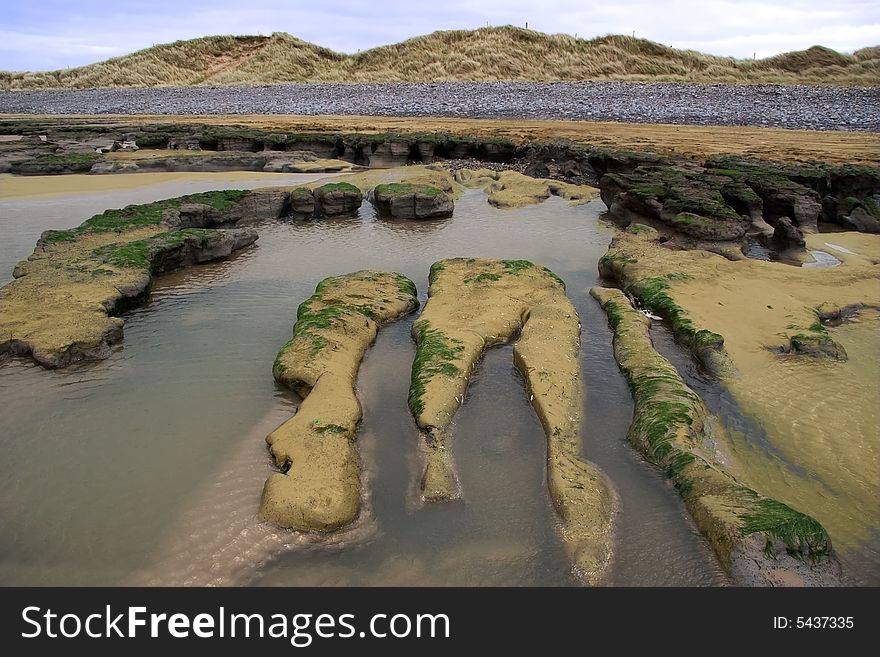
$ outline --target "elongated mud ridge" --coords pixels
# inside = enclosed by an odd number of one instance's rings
[[[381,324],[399,319],[418,307],[415,284],[401,274],[362,271],[321,280],[312,297],[299,306],[293,337],[280,351],[273,366],[275,380],[305,397],[296,414],[266,438],[275,463],[283,472],[271,474],[265,483],[259,515],[265,521],[302,531],[332,531],[353,522],[360,512],[360,460],[355,442],[362,411],[355,388],[358,369],[366,351],[374,340]]]
[[[657,241],[659,233],[654,229],[641,224],[634,224],[613,240],[608,252],[599,261],[599,273],[605,278],[620,283],[625,290],[651,311],[668,322],[677,340],[689,349],[706,370],[717,376],[734,375],[736,371],[725,349],[723,335],[697,325],[679,305],[668,295],[670,283],[688,276],[681,272],[667,272],[653,276],[631,277],[628,267],[639,264],[639,258],[630,252],[631,245]]]
[[[455,500],[462,495],[452,454],[449,427],[456,410],[462,402],[469,378],[487,347],[508,342],[521,332],[514,348],[514,360],[529,389],[531,401],[547,435],[547,471],[550,496],[562,522],[562,535],[572,555],[577,574],[589,584],[601,583],[610,563],[615,497],[611,484],[595,465],[580,458],[581,405],[582,395],[578,358],[580,323],[576,310],[566,296],[563,282],[547,269],[523,260],[491,260],[460,258],[436,262],[431,268],[429,300],[412,330],[417,346],[409,398],[410,408],[420,429],[425,463],[420,490],[425,501]]]
[[[631,388],[635,404],[633,421],[629,433],[630,440],[652,463],[663,469],[676,486],[700,529],[709,541],[725,568],[737,584],[780,586],[831,585],[840,583],[840,570],[827,532],[815,519],[742,485],[726,471],[715,451],[709,414],[701,399],[683,381],[674,367],[653,349],[648,330],[649,320],[631,306],[623,291],[606,288],[592,288],[591,293],[605,309],[614,333],[615,357]]]
[[[876,360],[876,336],[869,308],[880,305],[880,275],[876,263],[880,258],[880,237],[851,231],[806,234],[807,248],[834,250],[842,262],[835,268],[817,269],[752,259],[733,261],[708,251],[670,249],[656,230],[635,223],[616,236],[607,254],[600,262],[600,272],[656,315],[668,320],[677,338],[703,361],[720,356],[723,367],[712,367],[743,412],[757,420],[774,451],[783,456],[782,472],[778,458],[768,458],[757,445],[730,435],[726,445],[735,458],[731,465],[738,480],[790,505],[802,505],[829,530],[845,564],[851,551],[873,543],[872,533],[877,521],[876,405],[871,403],[877,391]],[[833,321],[860,307],[860,314],[837,327]],[[706,343],[688,337],[700,335],[718,335]],[[793,468],[809,475],[792,475]],[[863,354],[854,360],[850,352]]]

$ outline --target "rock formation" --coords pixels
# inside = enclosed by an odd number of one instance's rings
[[[364,198],[361,192],[356,186],[343,182],[322,185],[314,190],[315,209],[318,214],[330,216],[356,212],[360,207]]]
[[[547,472],[550,496],[562,522],[563,537],[572,554],[576,573],[591,585],[602,582],[610,562],[615,495],[609,482],[596,466],[581,458],[582,395],[579,357],[580,320],[559,279],[548,270],[522,260],[490,260],[459,258],[437,262],[431,268],[429,300],[412,331],[417,344],[409,396],[409,406],[421,431],[424,468],[420,486],[423,501],[455,500],[462,495],[455,469],[448,426],[463,399],[470,375],[487,348],[519,337],[514,346],[514,362],[523,377],[547,437],[548,453]]]
[[[299,306],[292,339],[279,352],[273,367],[275,380],[305,397],[296,414],[267,437],[270,451],[280,472],[271,474],[264,487],[260,511],[262,520],[286,527],[304,531],[330,531],[347,525],[357,518],[361,504],[360,463],[355,441],[362,413],[355,388],[360,363],[382,324],[399,319],[418,307],[415,284],[400,274],[362,271],[325,279],[319,283],[313,296]]]
[[[716,450],[709,413],[700,398],[683,381],[674,367],[653,349],[648,329],[651,321],[632,307],[621,290],[594,287],[591,292],[607,313],[613,331],[615,357],[630,386],[635,404],[629,434],[630,441],[652,463],[663,470],[682,496],[697,525],[712,546],[722,565],[737,585],[766,586],[840,585],[840,567],[834,554],[828,534],[818,521],[778,501],[767,498],[741,484],[727,472]]]
[[[0,289],[0,353],[28,354],[45,367],[62,367],[79,360],[107,358],[111,345],[121,340],[124,321],[119,313],[148,299],[154,276],[178,267],[223,258],[257,240],[257,233],[251,229],[209,230],[204,227],[234,222],[239,205],[263,198],[258,192],[232,191],[211,192],[108,211],[91,218],[77,228],[65,231],[45,231],[31,256],[17,265],[13,273],[15,280]]]
[[[601,197],[613,215],[625,221],[648,222],[675,237],[693,242],[739,242],[748,234],[770,239],[768,245],[783,249],[804,248],[798,234],[816,232],[819,220],[866,232],[880,232],[880,209],[876,197],[880,196],[880,170],[870,167],[847,165],[798,165],[767,162],[738,156],[712,156],[702,164],[680,158],[663,158],[654,154],[597,150],[589,154],[589,162],[600,174]]]
[[[453,197],[448,193],[438,188],[424,184],[401,182],[399,183],[388,183],[377,185],[371,192],[370,199],[380,217],[384,217],[396,219],[435,219],[451,216],[454,209]]]

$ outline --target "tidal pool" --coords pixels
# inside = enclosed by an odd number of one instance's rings
[[[465,502],[424,507],[416,503],[418,432],[405,402],[415,348],[409,332],[416,314],[384,328],[362,364],[357,388],[365,410],[359,440],[365,473],[365,513],[356,525],[329,539],[283,531],[260,523],[256,517],[263,483],[272,466],[263,438],[294,411],[298,398],[274,385],[271,369],[276,352],[290,336],[297,307],[326,276],[364,269],[398,271],[415,281],[424,302],[429,264],[446,257],[525,258],[549,267],[564,279],[583,322],[581,361],[585,389],[584,457],[598,464],[614,483],[621,501],[611,585],[717,585],[726,582],[714,556],[689,519],[675,490],[625,442],[632,411],[629,392],[612,356],[606,317],[587,291],[598,279],[596,264],[613,236],[599,201],[574,207],[557,198],[518,210],[493,209],[482,191],[469,190],[458,200],[453,218],[430,222],[380,221],[366,203],[356,217],[310,222],[285,220],[260,224],[258,245],[227,261],[188,269],[159,278],[150,303],[128,315],[123,345],[106,361],[51,372],[14,358],[0,365],[0,441],[4,456],[0,464],[0,583],[10,585],[228,584],[291,585],[575,585],[545,485],[545,437],[514,369],[509,345],[488,351],[452,427]],[[214,188],[266,185],[258,175],[249,183],[199,177],[99,193],[71,193],[0,201],[0,280],[9,281],[14,262],[28,255],[42,229],[71,227],[102,209]],[[272,184],[295,184],[318,176],[290,175]]]

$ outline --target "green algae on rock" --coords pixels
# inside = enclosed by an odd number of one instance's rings
[[[377,185],[370,194],[370,199],[380,216],[398,219],[431,219],[448,217],[452,215],[454,208],[452,195],[439,188],[426,184],[403,181]]]
[[[602,198],[612,215],[624,221],[650,221],[680,242],[738,242],[750,235],[763,240],[766,245],[783,250],[804,250],[804,233],[817,233],[819,220],[862,232],[880,232],[880,208],[876,201],[880,188],[880,169],[874,167],[843,165],[775,163],[736,155],[714,155],[701,163],[688,159],[662,157],[649,153],[598,151],[589,154],[589,161],[598,173]]]
[[[399,319],[418,307],[415,284],[404,276],[394,273],[361,271],[322,280],[316,288],[315,294],[299,306],[292,338],[279,352],[272,368],[276,381],[305,397],[296,414],[270,434],[266,439],[279,472],[272,474],[265,483],[259,516],[267,522],[302,531],[331,531],[351,523],[357,518],[361,503],[360,460],[355,443],[357,428],[363,414],[354,388],[360,363],[382,324]]]
[[[124,320],[117,314],[145,301],[149,296],[154,276],[178,267],[223,258],[257,240],[257,232],[251,229],[178,229],[162,222],[166,212],[196,205],[221,214],[233,212],[249,192],[228,191],[201,194],[105,212],[91,218],[76,228],[64,231],[45,231],[31,256],[17,265],[13,273],[15,279],[0,290],[0,353],[29,354],[44,367],[62,367],[79,360],[107,358],[112,344],[121,341]]]
[[[579,358],[580,321],[561,281],[550,271],[524,260],[488,260],[472,258],[457,258],[437,262],[431,267],[429,300],[412,330],[418,347],[412,369],[409,404],[421,432],[424,461],[421,492],[424,501],[453,500],[462,496],[451,453],[448,428],[465,392],[470,375],[487,348],[510,341],[520,334],[514,346],[514,363],[524,378],[533,405],[547,436],[547,478],[551,499],[562,521],[562,535],[573,558],[576,573],[590,585],[602,582],[610,563],[613,522],[616,506],[615,492],[598,467],[581,458],[582,394]]]
[[[686,385],[674,367],[653,348],[648,330],[650,321],[632,307],[624,293],[618,289],[594,288],[590,291],[606,312],[613,331],[615,357],[630,386],[635,404],[629,438],[648,460],[662,469],[678,489],[697,525],[710,543],[726,571],[736,584],[782,586],[831,585],[840,583],[840,570],[827,533],[818,521],[780,502],[767,498],[741,484],[727,472],[715,450],[709,413],[699,396]]]
[[[720,334],[699,327],[689,318],[686,312],[667,294],[669,281],[688,278],[686,273],[670,273],[659,276],[636,278],[629,275],[629,270],[640,261],[626,249],[626,244],[635,241],[652,241],[657,235],[657,230],[640,224],[634,224],[627,229],[628,239],[621,235],[613,239],[608,252],[599,260],[599,272],[602,277],[621,283],[626,291],[652,312],[668,321],[677,340],[689,348],[695,356],[707,370],[718,376],[732,374],[735,369],[724,348],[724,339]]]
[[[314,189],[315,206],[317,214],[329,216],[351,213],[356,211],[362,205],[363,195],[357,187],[349,183],[340,182],[338,183],[327,183]]]

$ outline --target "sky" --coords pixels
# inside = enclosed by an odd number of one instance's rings
[[[405,0],[0,0],[0,70],[49,70],[77,66],[132,52],[155,44],[216,34],[270,34],[278,30],[337,51],[351,53],[435,31],[510,24],[550,33],[565,33],[587,38],[609,34],[634,35],[678,48],[744,58],[763,57],[820,44],[846,53],[865,46],[880,45],[880,0],[673,0],[666,2],[643,0],[450,0],[424,2]]]

